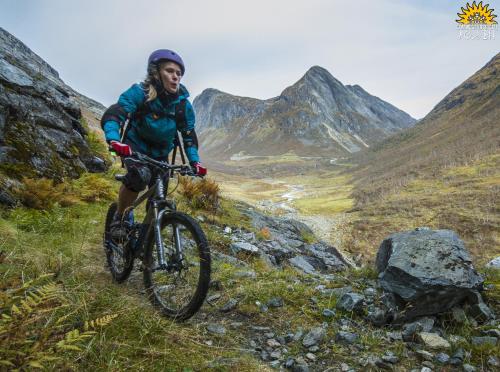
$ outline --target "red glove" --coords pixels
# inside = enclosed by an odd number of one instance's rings
[[[118,141],[112,140],[110,143],[111,148],[120,156],[128,156],[132,155],[132,151],[129,145],[122,143]]]
[[[192,162],[190,163],[194,171],[196,176],[200,176],[202,177],[206,175],[207,173],[207,168],[203,167],[200,162]]]

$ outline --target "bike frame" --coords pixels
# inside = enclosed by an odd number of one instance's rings
[[[170,265],[175,265],[175,262],[169,264],[165,258],[165,248],[161,236],[161,222],[164,214],[176,210],[175,202],[166,199],[166,191],[168,187],[170,176],[170,170],[166,170],[163,174],[157,174],[154,185],[151,187],[137,199],[126,211],[132,211],[146,200],[150,203],[147,209],[147,213],[142,223],[138,239],[134,246],[134,251],[141,249],[146,245],[150,243],[150,239],[154,238],[156,241],[157,251],[158,267],[151,269],[154,271],[160,269],[168,269]],[[180,243],[180,236],[178,226],[174,226],[175,255],[176,261],[180,260],[182,253],[182,247]]]

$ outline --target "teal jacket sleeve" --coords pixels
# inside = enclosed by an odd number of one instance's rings
[[[142,105],[145,100],[145,93],[140,84],[135,84],[119,96],[118,102],[119,110],[117,110],[110,120],[106,121],[103,126],[106,140],[108,142],[113,140],[120,141],[120,136],[119,131],[120,127],[125,121],[128,115],[135,112]]]
[[[186,108],[185,112],[186,120],[186,127],[181,129],[181,133],[183,138],[184,149],[189,160],[189,162],[199,162],[200,160],[198,152],[198,142],[195,130],[195,115],[194,110],[191,103],[186,99]]]

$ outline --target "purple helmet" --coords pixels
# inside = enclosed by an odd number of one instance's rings
[[[182,59],[176,52],[166,49],[160,49],[155,51],[149,56],[148,61],[148,65],[152,64],[156,64],[160,61],[162,60],[166,60],[171,61],[176,63],[180,66],[182,74],[183,76],[185,72],[185,68],[184,63]]]

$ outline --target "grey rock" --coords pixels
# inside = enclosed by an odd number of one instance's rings
[[[281,363],[281,361],[279,360],[274,360],[269,363],[269,364],[271,368],[275,368],[275,369],[279,368],[279,367]]]
[[[364,296],[360,295],[356,293],[346,293],[339,299],[336,305],[336,308],[343,311],[352,312],[352,311],[359,312],[363,310]]]
[[[316,272],[314,266],[309,263],[306,257],[307,256],[297,256],[290,259],[289,260],[289,261],[291,265],[307,274],[315,274]]]
[[[460,349],[457,349],[450,359],[448,363],[449,364],[454,366],[458,366],[462,364],[464,360],[465,356],[465,353],[463,349],[462,348],[458,348]]]
[[[403,337],[402,332],[394,331],[396,332],[387,332],[387,334],[386,334],[390,341],[402,341],[403,339]]]
[[[493,259],[486,264],[486,268],[487,267],[493,268],[500,269],[500,256]]]
[[[231,234],[232,232],[232,228],[228,226],[226,226],[223,231],[225,234]]]
[[[453,320],[458,323],[460,324],[464,323],[467,319],[465,312],[462,307],[454,307],[453,309],[452,307],[452,312]]]
[[[464,372],[472,372],[476,371],[476,368],[473,366],[469,364],[464,364],[463,367],[462,366]]]
[[[294,365],[295,361],[292,357],[291,357],[287,358],[287,359],[285,363],[285,368],[289,369]]]
[[[481,301],[481,302],[475,304],[470,307],[468,311],[469,315],[473,317],[476,321],[482,322],[486,322],[490,320],[495,319],[495,315],[494,314],[491,310],[485,303]]]
[[[421,332],[417,334],[418,339],[427,347],[431,349],[451,349],[451,344],[445,339],[439,336],[438,334],[434,333],[425,332]]]
[[[425,350],[416,350],[415,353],[422,359],[428,361],[432,361],[434,358],[433,354]]]
[[[267,351],[263,350],[260,352],[260,356],[261,360],[266,361],[268,361],[270,358],[269,353]]]
[[[258,307],[260,311],[264,313],[268,311],[269,309],[267,305],[263,304],[259,301],[255,301],[257,302],[255,303],[257,307]]]
[[[500,367],[500,359],[498,357],[494,356],[489,356],[488,361],[487,359],[487,364],[492,367]]]
[[[435,357],[435,361],[440,364],[446,364],[449,362],[450,358],[450,357],[448,354],[444,353],[440,352],[442,353],[438,353]]]
[[[381,358],[384,362],[392,364],[396,364],[399,362],[399,358],[396,356],[391,352],[388,352],[383,356]]]
[[[269,356],[272,360],[276,360],[281,358],[281,351],[277,350],[274,351],[269,354]]]
[[[343,372],[347,372],[351,370],[351,368],[348,364],[344,363],[341,363],[341,371]]]
[[[450,335],[449,334],[448,339],[453,345],[463,344],[468,342],[467,341],[464,337],[456,335]]]
[[[305,336],[302,341],[303,346],[305,347],[309,347],[313,346],[322,342],[324,337],[325,337],[326,333],[325,329],[321,327],[316,327],[312,329],[305,335]]]
[[[494,346],[496,346],[498,339],[495,337],[488,336],[485,336],[481,337],[472,337],[471,339],[471,343],[474,345],[483,345],[488,344]]]
[[[404,301],[410,305],[403,316],[408,319],[419,316],[444,312],[465,301],[473,291],[480,290],[483,284],[483,278],[474,270],[470,256],[463,243],[453,231],[447,230],[420,230],[393,234],[383,241],[377,254],[376,263],[381,286],[386,291],[395,293]]]
[[[235,242],[230,245],[230,247],[231,251],[236,254],[240,252],[242,252],[252,254],[258,254],[260,249],[256,246],[250,243],[246,242]]]
[[[422,364],[425,367],[430,368],[428,369],[432,370],[436,367],[435,366],[432,362],[428,361],[423,361]]]
[[[389,363],[386,362],[380,358],[378,358],[375,360],[375,364],[378,368],[386,370],[392,370],[393,368],[393,366]]]
[[[420,371],[421,372],[432,372],[432,369],[428,367],[422,367]]]
[[[219,293],[212,295],[207,298],[206,300],[208,303],[212,303],[217,301],[217,300],[221,298],[221,294],[217,294]]]
[[[353,344],[357,342],[359,338],[359,334],[343,331],[339,331],[336,335],[334,340],[338,343],[347,344]]]
[[[238,300],[231,298],[220,308],[220,311],[225,313],[233,310],[237,307],[238,303]]]
[[[381,326],[387,323],[388,317],[386,311],[383,310],[379,308],[376,308],[371,311],[368,312],[367,318],[373,325],[377,326]]]
[[[304,356],[311,361],[314,361],[312,362],[316,361],[317,357],[312,353],[308,353]]]
[[[487,330],[482,330],[482,332],[481,333],[486,336],[497,337],[495,338],[500,339],[500,329],[485,329]]]
[[[329,309],[324,309],[322,312],[322,314],[324,317],[331,318],[335,316],[336,314],[337,313],[333,310]]]
[[[206,328],[208,332],[215,334],[217,334],[222,335],[226,333],[226,328],[221,325],[214,323],[210,323],[212,324],[208,324]]]
[[[283,307],[284,303],[282,298],[278,297],[273,297],[275,298],[271,298],[267,303],[267,306],[271,308],[276,308]]]
[[[409,342],[413,341],[415,337],[416,333],[423,331],[424,332],[429,332],[432,330],[434,323],[434,318],[424,317],[410,323],[404,324],[402,334],[404,341]]]
[[[398,310],[398,302],[394,294],[389,292],[384,292],[381,297],[380,299],[382,303],[388,311],[389,312],[394,312]]]
[[[315,345],[313,346],[308,349],[310,353],[311,352],[314,353],[319,351],[320,349],[318,345]]]
[[[375,297],[376,293],[377,293],[375,289],[370,287],[368,288],[366,288],[363,292],[366,297]]]
[[[298,341],[304,336],[304,332],[300,327],[294,335],[293,338],[294,341]]]
[[[308,364],[304,361],[299,362],[297,361],[292,367],[292,371],[295,372],[309,372],[309,368]]]

